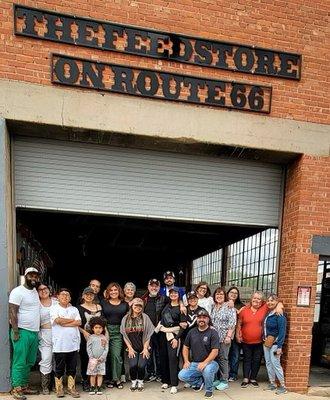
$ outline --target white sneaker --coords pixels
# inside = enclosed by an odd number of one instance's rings
[[[172,386],[170,390],[170,394],[176,394],[177,392],[177,387],[173,386]]]
[[[163,385],[162,383],[161,389],[168,389],[169,385],[165,383]]]
[[[184,388],[189,388],[192,386],[188,383],[185,383],[184,386]]]
[[[138,391],[142,391],[144,390],[144,386],[143,381],[139,381],[138,379],[137,385],[137,389]]]

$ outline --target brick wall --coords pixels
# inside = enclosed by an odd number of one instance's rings
[[[329,123],[329,97],[326,91],[327,73],[326,63],[327,51],[326,34],[328,3],[320,0],[300,0],[271,2],[263,0],[244,1],[240,0],[227,1],[211,0],[183,0],[173,1],[155,0],[151,1],[117,0],[102,1],[98,0],[82,0],[78,1],[50,0],[38,1],[26,0],[17,2],[30,6],[115,22],[199,36],[212,39],[230,41],[303,54],[302,78],[300,82],[274,78],[270,78],[179,64],[175,62],[162,61],[127,55],[40,41],[13,35],[13,2],[8,0],[0,0],[0,79],[13,79],[50,85],[50,52],[56,52],[81,57],[165,70],[173,72],[188,73],[221,79],[234,79],[254,83],[264,83],[273,85],[273,96],[271,116],[322,123]]]
[[[279,278],[279,294],[283,300],[288,313],[289,327],[286,348],[291,350],[285,354],[286,379],[288,387],[295,391],[302,392],[306,391],[308,383],[311,351],[311,344],[316,288],[318,256],[311,253],[311,243],[313,235],[330,235],[330,158],[303,156],[289,167],[288,170],[286,188],[282,230]],[[299,285],[312,285],[311,308],[296,307],[297,295],[297,289]]]

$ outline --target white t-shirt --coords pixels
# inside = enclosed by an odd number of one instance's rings
[[[45,325],[51,323],[50,312],[51,307],[59,303],[58,302],[56,299],[51,299],[51,305],[49,306],[44,306],[44,305],[40,303],[40,323],[41,325]]]
[[[205,297],[201,299],[198,299],[198,306],[199,306],[203,308],[208,311],[209,315],[210,313],[211,315],[212,307],[214,303],[212,296],[208,296],[210,297]]]
[[[24,329],[31,331],[38,332],[40,328],[40,303],[38,294],[36,289],[34,287],[32,290],[28,289],[23,285],[21,285],[13,289],[10,294],[9,299],[9,303],[19,306],[18,313],[18,327]]]
[[[72,306],[63,307],[59,303],[50,307],[50,315],[52,326],[52,336],[53,352],[57,353],[70,352],[79,350],[80,344],[80,335],[78,327],[66,327],[58,325],[55,321],[58,318],[64,318],[77,320],[81,320],[78,309]]]

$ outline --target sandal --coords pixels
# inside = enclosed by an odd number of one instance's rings
[[[115,384],[114,382],[110,382],[106,384],[106,387],[109,388],[114,388]]]
[[[124,386],[122,385],[124,384],[121,380],[120,382],[116,382],[115,384],[116,388],[121,389],[123,389]]]

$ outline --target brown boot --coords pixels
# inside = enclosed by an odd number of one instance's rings
[[[55,376],[55,386],[56,394],[58,398],[61,398],[65,396],[64,394],[63,385],[63,377],[60,378],[56,378]]]
[[[19,385],[18,387],[13,388],[10,393],[11,393],[12,397],[17,400],[25,400],[28,398],[23,394],[22,389]]]
[[[50,380],[51,374],[42,374],[41,372],[41,382],[42,394],[45,395],[49,395],[50,393],[49,386],[50,384]]]
[[[67,379],[67,391],[71,396],[75,398],[79,398],[80,396],[80,395],[77,391],[75,387],[75,378],[72,376],[68,376]]]
[[[39,390],[35,389],[30,388],[32,387],[26,386],[24,387],[22,387],[22,391],[24,395],[37,395],[39,394]]]

